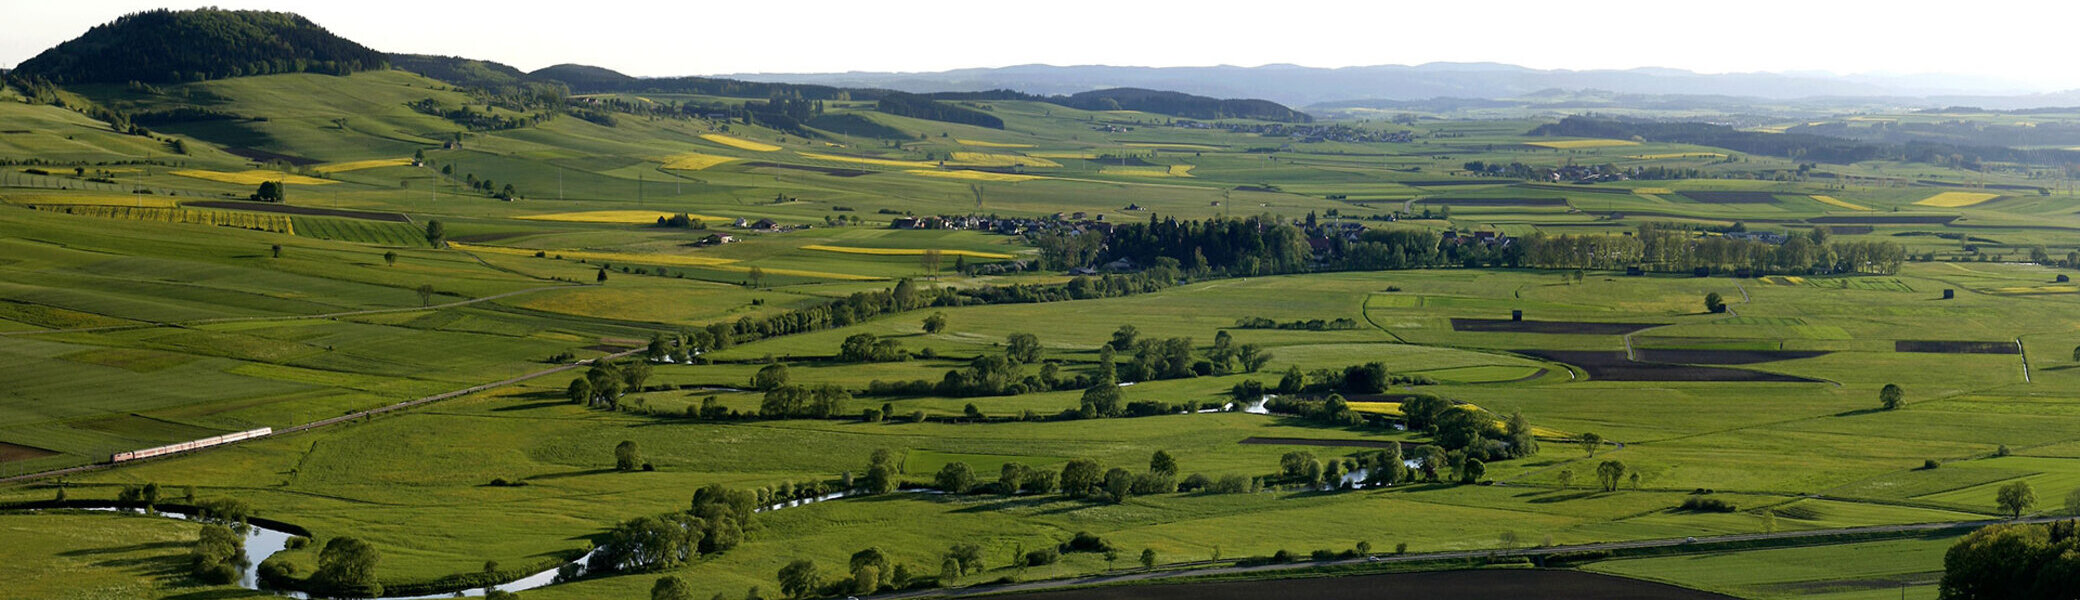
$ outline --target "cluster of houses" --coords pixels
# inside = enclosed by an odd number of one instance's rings
[[[1630,179],[1623,172],[1612,170],[1602,167],[1596,167],[1576,165],[1568,165],[1555,168],[1548,172],[1547,177],[1551,182],[1568,182],[1583,184],[1623,181]]]

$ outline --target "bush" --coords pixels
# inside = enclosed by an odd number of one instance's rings
[[[1041,566],[1053,564],[1059,560],[1059,552],[1054,548],[1045,548],[1041,549],[1029,551],[1025,554],[1024,559],[1026,566]]]
[[[1061,545],[1060,549],[1062,553],[1079,552],[1097,553],[1115,549],[1116,548],[1096,535],[1086,532],[1077,532],[1071,540]]]
[[[1214,484],[1209,478],[1202,474],[1195,473],[1185,478],[1186,479],[1177,486],[1177,490],[1181,492],[1191,492],[1205,490]]]
[[[1693,512],[1706,512],[1727,513],[1736,512],[1736,506],[1718,498],[1693,496],[1684,500],[1678,507],[1678,511]]]
[[[1932,470],[1940,467],[1941,463],[1935,459],[1925,459],[1922,468],[1924,470]]]

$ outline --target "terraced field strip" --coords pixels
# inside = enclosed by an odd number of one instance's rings
[[[1868,207],[1840,200],[1830,196],[1820,195],[1813,195],[1809,198],[1821,203],[1845,209],[1861,211],[1870,211],[1874,209]]]
[[[781,150],[780,146],[751,141],[720,134],[703,134],[698,136],[707,141],[744,150],[760,152],[771,152]]]
[[[954,141],[959,144],[969,146],[991,148],[1031,148],[1035,146],[1031,144],[1013,143],[994,142],[956,138]]]
[[[514,217],[523,220],[580,223],[609,224],[654,224],[660,219],[667,219],[680,214],[686,214],[692,219],[707,221],[728,221],[728,218],[694,214],[647,210],[605,210],[527,215]]]
[[[271,170],[258,169],[239,172],[226,172],[195,169],[178,169],[169,172],[173,175],[223,183],[242,185],[257,185],[270,181],[299,185],[325,185],[339,183],[331,180],[314,178]]]
[[[1584,149],[1640,145],[1638,142],[1623,140],[1599,139],[1583,139],[1579,140],[1562,140],[1529,142],[1525,145],[1554,149]]]
[[[415,160],[408,157],[404,158],[376,159],[335,163],[312,167],[311,171],[327,174],[390,167],[411,166]]]
[[[888,256],[922,256],[932,249],[847,247],[817,244],[800,246],[800,249],[851,254]],[[956,249],[937,249],[940,254],[948,256],[961,256],[991,259],[1011,259],[1016,257],[1012,254]]]
[[[1049,179],[1049,177],[1040,176],[957,169],[951,170],[923,169],[914,169],[904,171],[913,175],[938,178],[1010,183]]]
[[[662,161],[662,167],[666,169],[679,170],[699,170],[739,160],[738,158],[733,157],[696,153],[688,153],[671,156]]]
[[[738,260],[689,255],[553,249],[537,250],[500,246],[479,245],[448,242],[455,249],[513,256],[535,257],[539,252],[544,259],[557,257],[591,262],[636,264],[698,268],[741,273],[748,273],[755,268],[766,274],[850,281],[878,281],[888,279],[884,277],[782,268],[769,268],[739,264]]]
[[[1977,205],[1999,198],[2001,194],[1966,192],[1941,192],[1930,197],[1913,203],[1914,205],[1944,208],[1959,208]]]

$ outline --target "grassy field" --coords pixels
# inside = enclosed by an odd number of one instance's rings
[[[73,111],[0,100],[0,116],[29,133],[0,135],[0,157],[65,164],[6,168],[0,190],[0,404],[1,475],[84,464],[116,452],[264,426],[280,428],[546,369],[552,354],[588,358],[656,334],[760,319],[910,279],[926,288],[1065,283],[1061,269],[966,276],[954,269],[1038,258],[1029,238],[981,231],[891,229],[897,217],[974,214],[1128,223],[1252,215],[1439,232],[1625,234],[1644,222],[1899,242],[1919,258],[1892,276],[1814,274],[1743,278],[1466,268],[1187,279],[1158,293],[1049,303],[940,306],[713,351],[702,365],[664,364],[615,412],[565,402],[565,374],[362,422],[67,478],[71,498],[113,499],[122,486],[146,482],[250,501],[263,514],[329,536],[362,535],[384,552],[382,578],[404,584],[501,565],[550,563],[628,518],[682,509],[698,485],[764,487],[857,476],[878,448],[900,453],[911,482],[960,461],[989,481],[1006,462],[1053,469],[1079,457],[1140,471],[1157,449],[1177,455],[1184,474],[1269,476],[1289,450],[1342,459],[1359,448],[1242,443],[1246,438],[1424,442],[1424,435],[1233,412],[1076,421],[947,422],[973,408],[991,417],[1051,416],[1079,406],[1078,389],[995,397],[864,396],[872,381],[934,381],[1028,332],[1065,377],[1094,374],[1099,350],[1123,324],[1147,339],[1188,338],[1200,354],[1222,333],[1271,353],[1262,371],[1135,383],[1125,399],[1222,406],[1237,383],[1373,362],[1435,383],[1389,390],[1432,393],[1500,415],[1521,411],[1547,437],[1591,431],[1617,443],[1596,456],[1553,438],[1535,456],[1487,465],[1491,486],[1411,485],[1361,491],[1146,495],[1115,506],[1060,498],[904,494],[821,503],[762,515],[743,547],[681,568],[703,596],[775,589],[774,571],[798,557],[835,569],[855,550],[876,544],[917,572],[933,572],[949,544],[981,543],[991,570],[958,585],[1014,575],[1004,557],[1093,531],[1127,550],[1156,549],[1167,562],[1407,543],[1412,551],[1495,548],[1506,533],[1531,543],[1567,543],[1986,518],[1999,485],[2028,480],[2048,500],[2080,487],[2080,362],[2080,296],[2060,268],[2026,262],[2038,245],[2054,258],[2080,248],[2080,199],[2060,191],[1954,191],[1960,185],[2034,186],[2026,175],[1878,162],[1825,166],[1835,178],[1803,177],[1793,160],[1666,142],[1526,137],[1541,120],[1422,119],[1407,142],[1335,142],[1166,126],[1167,116],[987,101],[1002,130],[883,115],[861,102],[830,107],[903,133],[903,139],[800,135],[743,123],[684,118],[622,118],[612,126],[564,115],[510,130],[478,131],[407,107],[421,98],[501,112],[450,86],[397,70],[347,76],[275,75],[143,88],[81,88],[94,102],[135,112],[191,105],[197,97],[250,118],[160,126],[190,149],[175,160],[167,143],[113,132]],[[1756,597],[1924,595],[1944,539],[1609,561],[1590,568]],[[102,515],[0,514],[0,529],[38,532],[2,550],[31,595],[63,597],[59,581],[84,580],[77,598],[212,594],[165,572],[186,525]],[[710,396],[738,412],[758,409],[760,394],[739,391],[768,360],[789,363],[793,381],[852,389],[844,416],[887,406],[895,419],[696,421],[683,416]],[[1576,185],[1471,175],[1468,162],[1695,168],[1696,178]],[[261,180],[293,183],[283,213],[227,210],[250,223],[170,218],[185,200],[245,198]],[[1608,377],[1561,352],[1684,357],[1660,378]],[[526,592],[528,598],[639,597],[654,577],[608,576]],[[1640,324],[1632,333],[1476,330],[1463,319],[1508,319],[1518,309],[1532,322]],[[871,365],[837,361],[841,341],[861,332],[899,341],[908,359]],[[1899,352],[1898,341],[2012,342],[2021,355]],[[1610,492],[1587,489],[1601,460],[1623,460],[1641,479]],[[1019,575],[1030,578],[1103,572],[1103,558],[1083,553]],[[1352,329],[1238,329],[1238,319],[1351,321]],[[636,440],[655,472],[612,472],[612,447]],[[1703,488],[1738,507],[1727,514],[1672,510]],[[47,500],[55,490],[36,483],[0,486],[0,500]],[[1904,408],[1880,411],[1877,390],[1890,383],[1907,390]],[[1793,377],[1784,382],[1731,381],[1706,367]],[[648,102],[739,100],[646,93]],[[1401,406],[1387,397],[1358,406],[1388,415]],[[706,229],[658,227],[684,213]],[[1709,293],[1727,299],[1729,314],[1703,310]],[[283,557],[309,571],[316,558],[306,550]],[[1754,169],[1781,169],[1782,178],[1733,177]],[[445,244],[426,240],[430,222],[443,223]],[[946,316],[945,330],[925,333],[930,313]],[[1761,201],[1711,202],[1733,191]]]

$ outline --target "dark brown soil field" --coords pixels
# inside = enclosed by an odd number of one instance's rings
[[[1636,358],[1644,362],[1682,364],[1743,365],[1823,356],[1832,353],[1827,351],[1804,351],[1718,350],[1648,349],[1637,349],[1635,353]]]
[[[1249,445],[1282,445],[1328,447],[1388,448],[1399,444],[1406,450],[1411,450],[1419,444],[1389,440],[1329,439],[1290,438],[1268,437],[1248,437],[1238,443]]]
[[[1440,204],[1456,206],[1565,206],[1567,201],[1563,198],[1525,197],[1456,197],[1452,198],[1425,198],[1417,200],[1417,204]]]
[[[1898,215],[1896,216],[1828,216],[1809,218],[1807,222],[1817,224],[1857,224],[1870,225],[1893,224],[1947,224],[1958,219],[1957,215]]]
[[[1966,354],[2019,354],[2020,350],[2015,343],[2007,341],[1996,341],[1992,342],[1978,341],[1901,340],[1895,342],[1895,352]]]
[[[1451,323],[1454,331],[1603,335],[1622,335],[1661,325],[1654,323],[1565,322],[1561,321],[1516,321],[1505,319],[1486,319],[1452,318]]]
[[[1592,379],[1610,381],[1672,382],[1769,382],[1810,383],[1819,381],[1802,377],[1758,371],[1717,367],[1637,362],[1628,359],[1623,351],[1518,350],[1522,354],[1581,367]]]
[[[1768,192],[1740,191],[1683,191],[1678,194],[1695,202],[1714,204],[1757,204],[1772,203],[1776,201],[1775,194]]]
[[[1318,600],[1730,600],[1734,597],[1658,583],[1579,571],[1520,569],[1490,569],[1274,580],[1104,587],[1005,595],[996,597],[1019,600],[1253,600],[1288,598]]]
[[[411,221],[403,214],[399,213],[330,209],[259,202],[233,201],[192,201],[182,202],[183,206],[265,212],[293,215],[337,217],[389,222],[407,223]]]
[[[836,177],[855,177],[874,173],[870,171],[854,169],[776,163],[760,161],[756,162],[745,163],[745,167],[783,169],[813,172]]]
[[[4,442],[0,442],[0,462],[8,462],[33,459],[57,455],[61,453],[40,448]]]

